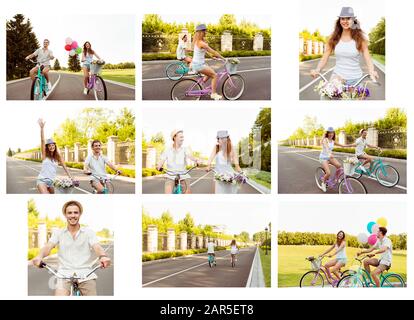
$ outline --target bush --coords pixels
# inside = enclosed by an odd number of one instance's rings
[[[249,51],[238,50],[234,51],[231,51],[221,52],[222,56],[225,57],[240,57],[261,56],[270,56],[271,54],[271,50],[255,51]],[[142,54],[142,61],[164,60],[176,60],[176,54],[168,53],[150,53],[148,54]]]
[[[146,177],[153,176],[157,175],[162,174],[161,172],[155,169],[149,168],[143,168],[142,171],[142,177]]]
[[[129,169],[120,167],[119,169],[122,173],[121,172],[121,176],[127,177],[134,178],[136,177],[136,173],[135,169]],[[115,171],[108,167],[107,168],[107,172],[110,174],[115,174]]]
[[[167,252],[145,253],[142,256],[142,262],[152,261],[157,260],[172,258],[185,256],[199,254],[206,253],[207,249],[203,248],[205,249],[190,249],[182,251]],[[224,247],[216,247],[216,251],[222,251],[227,249]]]
[[[323,56],[320,54],[316,54],[308,55],[300,54],[299,57],[299,59],[301,62],[306,61],[317,59],[321,58]]]
[[[33,248],[28,250],[28,260],[32,260],[34,258],[39,254],[40,250],[40,248]],[[51,255],[57,254],[58,251],[57,248],[56,248],[52,249],[52,250],[50,254]]]
[[[271,184],[271,173],[269,172],[261,171],[255,175],[256,178],[260,180],[268,183]]]

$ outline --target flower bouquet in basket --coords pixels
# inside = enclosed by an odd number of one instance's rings
[[[215,180],[228,183],[241,185],[242,184],[246,183],[247,179],[243,173],[230,174],[226,173],[216,173],[215,176]]]
[[[54,187],[61,193],[69,193],[74,190],[73,189],[74,187],[78,187],[80,183],[78,181],[67,178],[63,178],[65,179],[55,179],[54,183]]]
[[[343,161],[344,167],[344,171],[345,175],[352,176],[355,172],[355,170],[358,164],[359,164],[359,160],[355,157],[348,157]]]
[[[326,82],[322,80],[315,86],[314,91],[319,93],[322,98],[326,98],[332,100],[361,100],[365,99],[370,96],[370,92],[366,84],[363,86],[358,86],[354,87],[345,85],[345,84],[341,79],[334,78],[333,80]]]

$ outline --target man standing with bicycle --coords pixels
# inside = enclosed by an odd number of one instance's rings
[[[24,59],[28,60],[31,59],[35,57],[37,58],[37,62],[40,64],[40,68],[43,68],[42,73],[46,79],[48,87],[48,92],[50,91],[52,87],[50,81],[48,71],[49,73],[50,67],[50,61],[54,59],[56,59],[55,58],[52,51],[48,49],[49,47],[49,43],[50,43],[48,39],[45,39],[43,43],[43,47],[42,48],[38,48],[35,52],[29,55]],[[38,70],[39,66],[36,66],[30,70],[30,77],[32,81],[35,80],[35,76]]]
[[[101,180],[107,178],[106,165],[118,173],[116,174],[121,174],[121,171],[105,157],[102,153],[102,144],[100,140],[95,140],[91,143],[92,153],[86,159],[84,165],[84,173],[91,176],[90,182],[95,190],[100,194],[104,193],[105,186],[103,185]]]
[[[77,277],[83,277],[90,274],[94,259],[93,252],[98,257],[102,268],[106,268],[110,266],[111,260],[106,254],[99,242],[94,231],[85,227],[81,227],[80,221],[83,211],[82,205],[76,201],[70,201],[65,203],[62,209],[63,214],[67,221],[67,227],[56,231],[52,235],[49,241],[44,247],[40,249],[39,255],[32,260],[34,266],[41,267],[45,257],[49,256],[53,248],[59,247],[58,255],[59,263],[58,273],[66,277],[72,277],[75,273]],[[79,282],[79,289],[82,295],[89,296],[97,296],[96,285],[97,274],[92,273],[90,276]],[[70,295],[71,283],[67,280],[58,279],[55,291],[55,296],[66,296]]]
[[[370,274],[376,286],[380,288],[380,282],[379,277],[384,271],[388,271],[391,267],[392,261],[392,242],[387,236],[386,238],[387,230],[385,227],[380,227],[377,233],[378,240],[374,246],[368,250],[364,250],[358,253],[357,256],[364,254],[369,254],[368,257],[372,258],[364,261],[364,267],[366,271]],[[373,257],[378,254],[382,254],[379,260]],[[376,267],[376,269],[371,272],[370,266]],[[374,253],[370,255],[374,250],[379,250]]]

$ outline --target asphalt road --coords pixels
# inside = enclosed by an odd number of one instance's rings
[[[248,279],[254,258],[256,248],[252,247],[253,248],[241,249],[237,257],[236,268],[231,268],[230,251],[221,251],[216,253],[217,266],[212,268],[209,267],[206,254],[192,256],[171,260],[143,263],[143,287],[246,287]]]
[[[40,269],[36,267],[30,266],[28,268],[28,296],[54,296],[54,289],[49,287],[49,281],[54,284],[54,276],[49,273],[46,269]],[[109,246],[103,246],[109,256],[112,260],[112,264],[110,268],[104,269],[99,269],[96,273],[98,277],[97,282],[97,292],[98,296],[113,296],[114,292],[114,263],[113,256],[114,254],[113,245]],[[57,259],[53,258],[46,262],[54,268],[57,268]]]
[[[41,163],[20,160],[12,158],[7,158],[6,162],[7,170],[7,194],[37,194],[36,181],[38,175],[41,169]],[[89,177],[85,175],[79,170],[69,169],[74,178],[80,181],[80,187],[73,190],[73,194],[83,194],[92,192],[89,182]],[[115,194],[135,194],[135,183],[115,179],[112,183],[114,184]],[[59,167],[57,173],[57,177],[67,177],[62,167]]]
[[[315,170],[320,166],[319,159],[320,150],[314,150],[295,148],[291,148],[279,146],[278,151],[278,192],[284,194],[315,194],[324,193],[317,186],[314,178]],[[407,168],[406,161],[388,159],[384,159],[384,162],[394,166],[398,171],[400,175],[400,180],[397,186],[391,188],[383,187],[374,179],[364,176],[360,178],[366,187],[369,194],[396,194],[407,193],[406,189],[407,183]],[[344,154],[334,153],[339,160],[347,157]],[[327,193],[335,194],[339,191],[336,189],[328,189]]]
[[[238,73],[245,79],[245,90],[240,100],[271,100],[271,56],[265,57],[247,57],[239,58],[241,62],[238,67]],[[175,61],[168,61],[144,62],[142,64],[142,94],[144,100],[171,100],[170,94],[173,86],[176,82],[168,79],[165,73],[165,67],[169,64]],[[215,61],[207,61],[217,72],[222,67],[222,63]],[[218,83],[218,93],[221,93],[222,83]],[[202,97],[202,100],[210,100],[210,97]]]
[[[313,60],[302,62],[300,63],[299,74],[299,91],[314,80],[310,75],[310,71],[316,68],[320,60]],[[368,88],[372,96],[367,99],[372,100],[385,100],[385,73],[376,67],[375,68],[379,75],[378,82],[382,85],[378,86],[368,83]],[[311,85],[306,89],[300,92],[299,96],[300,100],[320,100],[318,93],[314,92],[314,87],[320,82],[320,78]],[[323,72],[324,73],[334,67],[336,58],[333,56],[331,56]],[[363,61],[361,65],[364,74],[367,73],[367,68]],[[332,74],[332,70],[324,76],[329,80]]]
[[[52,86],[55,84],[60,74],[60,81],[50,95],[49,94],[48,100],[95,100],[93,93],[91,92],[87,95],[83,95],[83,78],[81,75],[64,73],[50,72]],[[6,96],[7,100],[30,100],[31,79],[27,79],[16,82],[8,83]],[[133,89],[107,82],[105,82],[107,88],[108,100],[135,100],[135,89]]]
[[[214,193],[214,173],[212,172],[207,173],[204,169],[196,169],[192,171],[191,170],[189,182],[191,187],[191,193],[200,194],[210,194]],[[161,175],[148,178],[143,178],[142,184],[143,194],[163,194],[164,192],[165,178]],[[238,193],[241,194],[255,194],[259,193],[258,191],[246,183],[247,184],[242,185]]]

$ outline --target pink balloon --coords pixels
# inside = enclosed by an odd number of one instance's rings
[[[379,230],[379,228],[378,224],[375,224],[372,228],[372,234],[377,234]]]
[[[74,40],[71,44],[71,49],[76,49],[78,47],[78,43],[75,41]]]
[[[368,239],[368,243],[372,246],[376,244],[377,242],[377,235],[375,234],[371,234],[373,235],[370,235]]]

